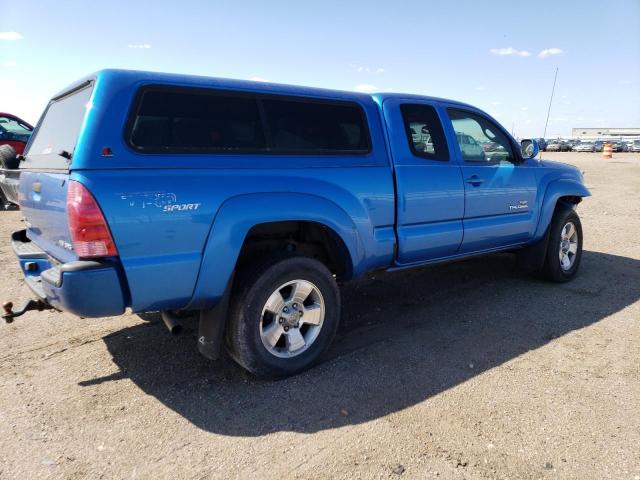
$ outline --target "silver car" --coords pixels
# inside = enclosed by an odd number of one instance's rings
[[[573,146],[572,151],[577,152],[595,152],[595,147],[594,143],[586,142],[582,143],[580,143]]]

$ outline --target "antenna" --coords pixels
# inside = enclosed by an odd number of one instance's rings
[[[544,131],[543,138],[546,138],[546,135],[547,129],[550,113],[551,106],[555,88],[558,72],[558,67],[556,67],[556,68],[553,85],[550,99],[548,109],[545,125]]]

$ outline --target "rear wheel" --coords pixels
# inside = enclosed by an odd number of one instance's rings
[[[583,234],[581,223],[579,217],[575,211],[571,209],[559,209],[555,213],[550,226],[550,233],[545,262],[541,273],[543,277],[549,280],[557,282],[565,282],[571,280],[576,274],[580,264],[582,253]]]
[[[273,257],[258,265],[250,265],[243,268],[236,279],[236,288],[231,298],[229,324],[227,330],[227,345],[230,355],[242,366],[257,376],[274,378],[289,376],[311,367],[328,347],[333,339],[339,322],[340,298],[338,287],[332,274],[322,263],[314,259],[302,257]]]

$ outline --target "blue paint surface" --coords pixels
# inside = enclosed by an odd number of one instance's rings
[[[352,279],[375,269],[396,269],[530,244],[543,236],[560,196],[589,196],[578,170],[571,166],[527,159],[516,165],[474,165],[463,162],[446,108],[452,106],[486,116],[472,106],[435,98],[396,94],[373,95],[241,81],[141,72],[105,70],[89,78],[94,84],[92,98],[68,171],[22,171],[20,199],[29,238],[58,263],[78,260],[70,245],[66,213],[66,194],[69,180],[83,183],[94,196],[108,223],[118,251],[114,269],[66,274],[61,289],[45,288],[48,299],[60,307],[85,316],[113,315],[127,306],[136,311],[212,307],[221,296],[234,268],[247,233],[254,225],[289,220],[316,222],[332,230],[342,241],[348,253],[348,273]],[[319,155],[139,154],[126,145],[124,131],[135,94],[145,84],[219,89],[348,101],[358,103],[365,113],[371,138],[371,153],[364,155]],[[428,104],[437,110],[448,143],[449,161],[429,160],[411,154],[399,107],[404,103]],[[483,179],[479,186],[464,182],[471,176]],[[109,147],[112,155],[102,156],[103,147]],[[505,132],[518,152],[518,144]]]

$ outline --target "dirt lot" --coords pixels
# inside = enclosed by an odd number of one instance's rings
[[[585,232],[585,249],[580,277],[566,285],[539,282],[516,270],[513,257],[505,253],[459,263],[392,274],[378,274],[343,289],[343,325],[336,343],[321,366],[294,378],[276,382],[256,381],[227,359],[210,363],[195,350],[195,323],[189,321],[186,336],[171,337],[156,315],[81,320],[68,314],[31,312],[10,325],[0,325],[0,478],[394,478],[511,478],[640,479],[640,154],[618,154],[609,162],[598,154],[555,153],[545,156],[579,165],[594,196],[579,205]],[[0,281],[2,298],[27,298],[7,237],[20,226],[20,212],[0,212]]]

